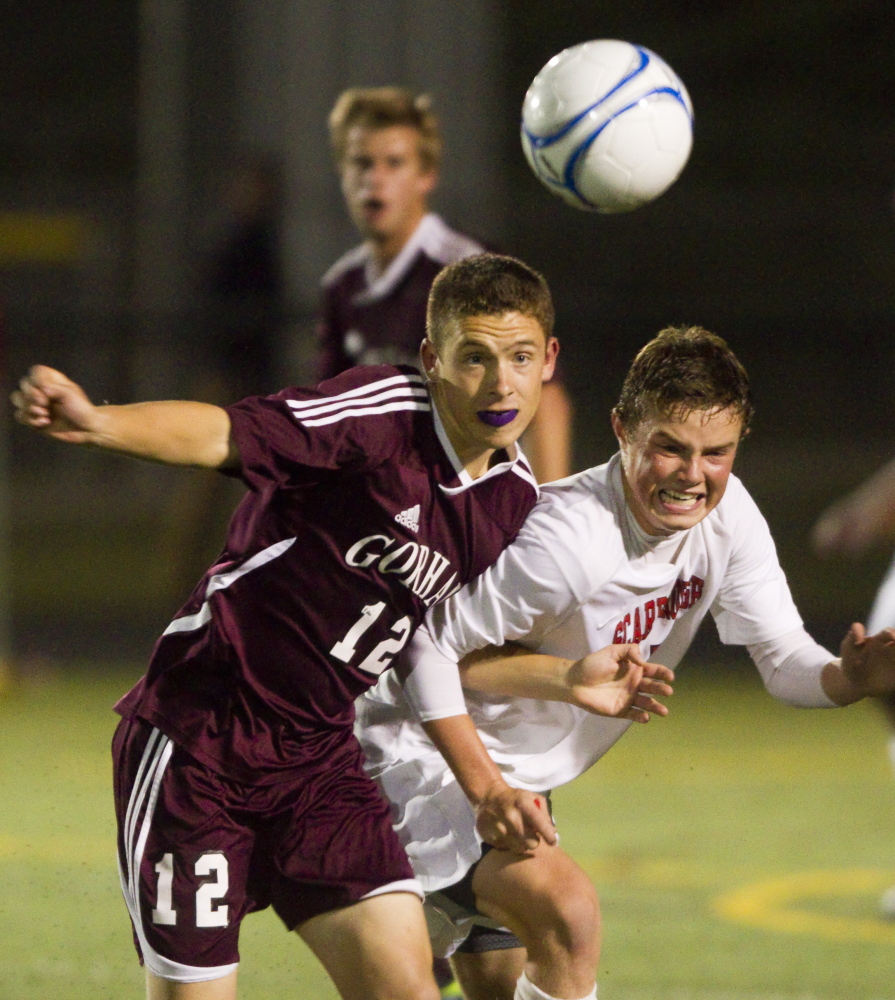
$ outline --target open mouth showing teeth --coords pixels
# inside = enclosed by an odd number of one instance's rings
[[[664,489],[659,491],[659,497],[662,502],[671,504],[677,506],[695,506],[699,501],[703,499],[704,494],[694,494]]]

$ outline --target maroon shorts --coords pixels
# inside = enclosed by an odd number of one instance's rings
[[[197,761],[146,721],[122,720],[112,740],[120,875],[139,954],[157,976],[185,982],[217,978],[230,972],[238,961],[239,922],[248,913],[271,905],[289,929],[316,915],[350,904],[384,889],[418,891],[409,862],[391,826],[388,803],[363,771],[361,750],[351,736],[336,759],[328,758],[326,767],[301,779],[258,787],[231,781]]]

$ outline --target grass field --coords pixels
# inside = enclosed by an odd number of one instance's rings
[[[593,772],[555,795],[562,841],[594,877],[603,903],[604,945],[599,1000],[895,1000],[895,927],[876,918],[878,891],[895,881],[895,789],[885,760],[882,724],[870,706],[835,712],[796,711],[771,701],[746,673],[721,667],[713,678],[705,671],[682,672],[671,717],[630,734]],[[0,1000],[119,1000],[143,995],[115,870],[108,744],[116,720],[109,707],[139,671],[83,666],[19,688],[0,703]],[[267,913],[249,918],[243,930],[241,996],[247,1000],[273,1000],[285,997],[331,998],[336,995],[304,946]]]

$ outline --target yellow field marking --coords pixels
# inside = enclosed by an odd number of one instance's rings
[[[717,897],[713,904],[714,912],[726,920],[779,933],[810,936],[842,942],[868,942],[895,945],[895,927],[880,920],[842,917],[801,909],[796,905],[801,901],[875,895],[895,881],[895,872],[876,869],[828,870],[802,872],[746,886]]]
[[[83,216],[73,213],[47,213],[22,211],[14,212],[0,212],[0,264],[21,263],[63,264],[76,262],[82,258],[88,241],[88,224]]]

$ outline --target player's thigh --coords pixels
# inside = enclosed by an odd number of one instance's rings
[[[456,952],[451,959],[456,978],[462,989],[465,1000],[513,1000],[517,981],[524,968],[527,954],[525,948],[508,949],[468,953]]]
[[[353,735],[343,745],[330,752],[325,763],[283,791],[276,810],[270,810],[257,851],[256,869],[264,872],[273,908],[290,931],[319,915],[344,908],[382,893],[408,892],[422,895],[405,851],[393,827],[389,802],[363,769],[363,754]]]
[[[210,981],[187,983],[176,982],[156,976],[147,968],[146,974],[147,1000],[235,1000],[237,993],[237,970],[232,971],[224,977]]]
[[[558,847],[542,843],[531,855],[523,856],[506,851],[490,850],[476,866],[472,884],[478,910],[514,932],[531,952],[553,943],[568,950],[593,952],[595,960],[599,944],[600,923],[599,904],[593,884],[577,863]]]
[[[230,791],[224,781],[182,751],[156,729],[138,720],[121,724],[113,744],[119,860],[121,883],[134,931],[135,944],[148,969],[158,978],[186,987],[230,976],[238,962],[238,934],[243,916],[263,904],[247,890],[255,834],[231,814]]]
[[[299,925],[296,930],[322,963],[345,1000],[437,1000],[439,993],[432,971],[432,955],[421,902],[416,895],[406,892],[390,892],[371,897],[345,907],[320,914]]]

